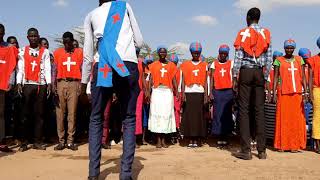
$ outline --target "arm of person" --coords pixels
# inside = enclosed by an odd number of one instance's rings
[[[43,55],[44,67],[45,80],[47,84],[47,98],[49,98],[51,94],[52,88],[51,83],[52,78],[50,77],[52,77],[51,70],[51,63],[49,50],[46,49]]]
[[[234,60],[232,73],[233,75],[233,89],[236,95],[238,92],[238,78],[241,66],[241,62],[244,56],[244,53],[242,49],[237,49],[239,50],[235,50],[235,58]]]
[[[25,51],[21,50],[18,57],[18,62],[16,71],[17,71],[16,77],[17,85],[18,88],[17,89],[19,96],[22,96],[22,85],[24,77],[24,52]]]
[[[82,78],[81,83],[84,85],[82,89],[82,94],[84,89],[86,89],[86,85],[89,82],[92,70],[92,66],[94,57],[94,37],[91,22],[91,13],[89,13],[85,19],[84,24],[84,35],[85,33],[84,39],[83,56],[84,56],[83,60],[82,69]]]
[[[309,94],[308,91],[307,82],[305,72],[305,67],[306,69],[305,63],[302,59],[301,61],[302,73],[302,83],[304,90],[304,99],[307,103]]]
[[[271,37],[270,39],[270,43],[266,53],[265,54],[265,73],[264,77],[266,82],[268,81],[268,79],[271,69],[273,63],[273,59],[272,48]]]
[[[210,90],[209,88],[210,94],[210,98],[213,99],[213,93],[212,95],[214,88],[215,90],[214,83],[214,75],[213,77],[215,70],[215,66],[214,61],[211,65],[210,70],[210,77],[209,75],[210,79]]]
[[[181,82],[181,88],[182,102],[186,102],[185,89],[184,77],[183,72],[181,76],[181,80],[182,84]]]
[[[310,65],[309,66],[309,72],[308,70],[309,74],[309,80],[308,84],[310,93],[310,100],[312,103],[314,99],[313,92],[313,71]]]
[[[276,103],[277,101],[277,93],[281,93],[282,92],[277,92],[277,87],[279,80],[279,69],[281,64],[280,63],[278,60],[275,60],[274,65],[274,75],[273,90],[273,103]]]
[[[134,36],[135,46],[139,48],[142,48],[143,44],[143,39],[139,26],[135,17],[132,9],[130,5],[127,2],[127,8],[128,14],[130,21]]]
[[[173,88],[175,92],[176,97],[179,99],[180,98],[179,95],[178,90],[178,86],[176,78],[176,76],[173,77],[173,83],[172,81],[173,85]]]

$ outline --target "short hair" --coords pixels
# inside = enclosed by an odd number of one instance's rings
[[[4,25],[0,23],[0,29],[5,29]]]
[[[69,39],[74,40],[74,37],[72,33],[70,32],[66,32],[64,33],[62,38],[64,39],[67,38],[71,38]]]
[[[41,37],[40,40],[40,42],[45,41],[49,42],[45,37]]]
[[[10,36],[7,38],[7,42],[11,41],[9,40],[11,39],[15,39],[17,42],[17,38],[14,36]]]
[[[38,35],[39,33],[39,31],[35,28],[31,27],[33,28],[29,28],[27,32],[28,34],[33,31],[37,33]]]
[[[247,16],[250,17],[251,20],[255,20],[259,21],[260,20],[261,12],[259,8],[253,7],[255,8],[252,8],[248,11]]]

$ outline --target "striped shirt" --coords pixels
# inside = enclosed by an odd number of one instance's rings
[[[239,73],[241,67],[246,65],[253,66],[265,67],[265,72],[264,77],[267,82],[272,65],[273,61],[272,54],[272,46],[270,41],[270,44],[266,52],[261,55],[260,57],[256,58],[256,62],[254,58],[248,54],[241,48],[240,49],[235,51],[235,56],[233,70],[233,77],[238,77]],[[257,24],[253,24],[249,26],[254,29],[258,32],[263,28]]]

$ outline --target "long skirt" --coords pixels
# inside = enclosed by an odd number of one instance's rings
[[[215,90],[213,91],[214,99],[214,110],[215,108],[214,116],[212,124],[212,134],[217,135],[227,135],[233,132],[234,124],[232,117],[233,96],[233,90],[231,89],[227,89],[225,90]]]
[[[143,106],[144,96],[144,92],[142,91],[141,90],[137,99],[136,110],[136,129],[135,134],[138,135],[142,134],[143,112]]]
[[[181,131],[184,136],[189,137],[205,137],[207,133],[207,123],[204,118],[204,93],[185,93],[186,99],[185,105],[184,106],[181,124]]]
[[[306,123],[304,113],[304,106],[302,100],[302,94],[291,94],[289,95],[279,95],[277,104],[276,121],[275,133],[275,137],[274,148],[281,150],[300,150],[306,148]]]
[[[150,106],[150,113],[149,117],[148,128],[151,132],[158,133],[163,133],[167,134],[171,133],[176,132],[176,123],[174,113],[174,98],[173,93],[171,89],[162,87],[157,87],[159,88],[154,88],[152,92]]]
[[[174,108],[175,114],[176,126],[179,130],[180,127],[181,115],[180,116],[181,104],[181,100],[179,99],[175,96],[174,99]]]
[[[316,87],[314,88],[313,89],[313,93],[314,97],[313,104],[313,114],[312,131],[312,138],[315,139],[320,140],[320,88]]]

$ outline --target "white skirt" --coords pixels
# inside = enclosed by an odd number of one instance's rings
[[[151,97],[150,108],[150,112],[148,124],[148,128],[151,132],[158,133],[164,133],[166,134],[176,132],[176,125],[174,113],[174,98],[172,90],[168,88],[163,87],[159,87],[157,88],[153,88]]]

